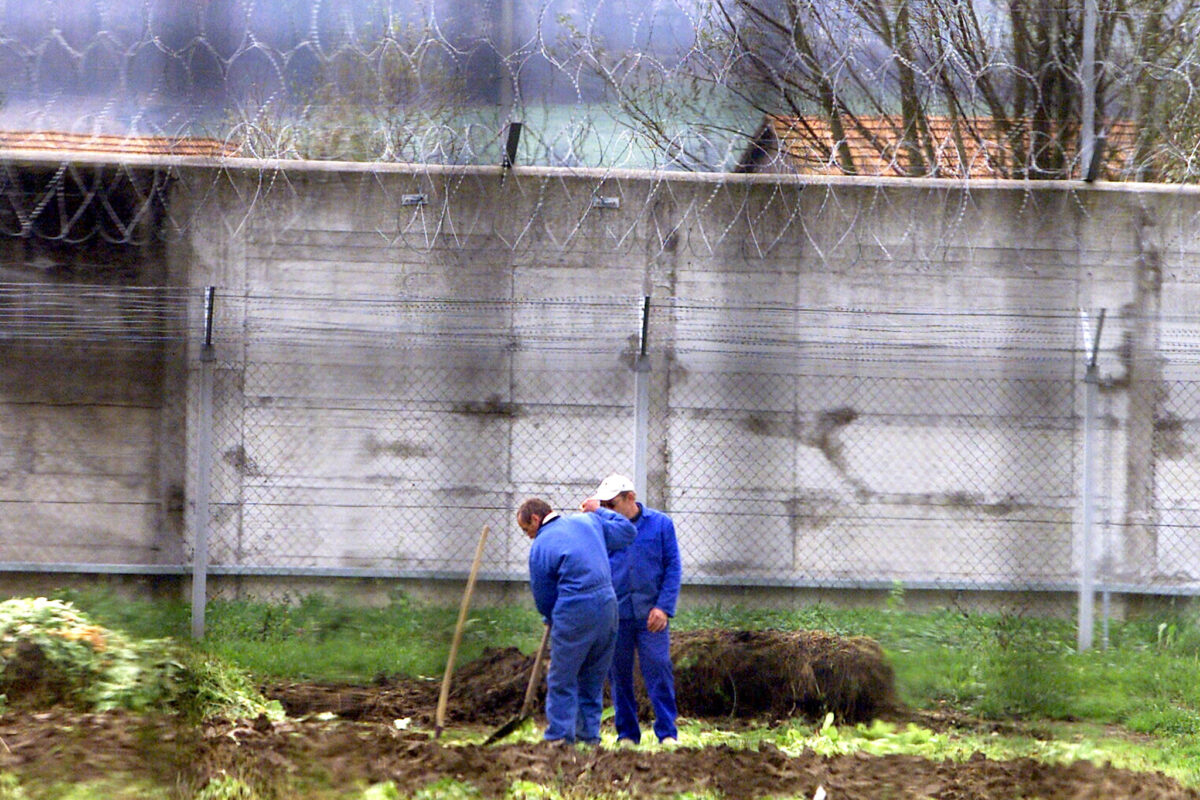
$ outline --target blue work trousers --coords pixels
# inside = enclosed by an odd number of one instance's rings
[[[552,622],[550,644],[550,663],[547,675],[546,715],[548,723],[544,738],[551,741],[599,743],[603,700],[603,683],[611,664],[617,632],[617,607],[615,598],[611,598],[598,605],[594,603],[581,603],[565,608],[556,608]]]
[[[635,651],[642,676],[655,716],[654,731],[660,741],[665,738],[677,738],[676,720],[677,714],[672,666],[669,650],[669,627],[655,634],[647,630],[645,619],[638,620],[622,618],[619,622],[618,636],[609,677],[615,712],[615,724],[618,738],[625,738],[639,744],[641,738],[634,684],[633,670]]]

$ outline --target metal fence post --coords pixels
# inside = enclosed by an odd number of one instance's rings
[[[199,409],[197,419],[197,475],[191,603],[192,637],[198,640],[203,638],[205,631],[205,612],[207,597],[206,581],[207,577],[211,446],[213,415],[212,401],[214,373],[214,356],[212,342],[212,333],[215,287],[206,288],[204,311],[204,339],[200,355],[200,386]]]
[[[1082,98],[1079,160],[1080,164],[1080,177],[1089,182],[1096,179],[1099,168],[1099,149],[1096,134],[1096,87],[1095,50],[1098,9],[1097,0],[1085,0],[1084,7],[1081,70]]]
[[[1093,528],[1095,500],[1095,466],[1094,462],[1098,388],[1097,360],[1099,343],[1105,315],[1105,309],[1101,309],[1085,372],[1082,497],[1082,539],[1078,623],[1078,651],[1083,652],[1092,648],[1094,621],[1095,585],[1093,546]]]
[[[634,484],[637,497],[646,502],[647,471],[646,467],[649,407],[650,360],[647,356],[650,296],[646,295],[643,300],[639,350],[634,362],[635,407]]]

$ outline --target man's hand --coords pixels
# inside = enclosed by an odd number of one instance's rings
[[[656,607],[650,611],[647,621],[647,629],[651,632],[660,632],[666,629],[668,622],[668,617],[665,612]]]
[[[593,512],[599,508],[600,504],[597,498],[593,497],[589,497],[582,502],[579,509],[583,512]]]

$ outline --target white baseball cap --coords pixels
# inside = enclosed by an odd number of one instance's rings
[[[635,491],[635,487],[632,481],[628,477],[618,474],[611,474],[602,481],[593,496],[601,502],[606,502],[611,500],[623,492],[630,492]]]

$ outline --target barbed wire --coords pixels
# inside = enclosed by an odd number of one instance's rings
[[[0,3],[0,339],[16,382],[53,365],[98,378],[28,386],[30,406],[7,462],[60,471],[32,477],[7,561],[68,559],[40,530],[58,530],[105,558],[183,561],[196,465],[211,459],[215,563],[253,568],[453,569],[469,559],[480,521],[510,516],[509,495],[536,485],[570,506],[606,471],[630,468],[640,345],[656,370],[646,437],[689,548],[689,572],[703,580],[776,578],[822,585],[911,580],[987,586],[1071,581],[1084,367],[1100,309],[1072,305],[1129,301],[1139,222],[1131,214],[1116,257],[1082,231],[1115,182],[1148,181],[1127,208],[1172,200],[1161,185],[1194,183],[1200,174],[1200,0],[1041,0],[1004,4],[980,0],[341,0],[88,0]],[[1142,553],[1153,568],[1200,575],[1191,530],[1200,328],[1177,299],[1111,309],[1099,353],[1107,390],[1094,420],[1108,450],[1101,494],[1130,506],[1097,509],[1133,544],[1145,518],[1164,536]],[[174,286],[171,246],[204,246],[244,245],[246,274],[215,290],[215,416],[201,420],[193,373],[205,328],[205,288]],[[918,292],[847,292],[844,306],[801,295],[815,284],[788,271],[861,268],[868,282],[946,277],[958,263],[997,269],[1005,283],[992,308],[966,274],[927,307]],[[1074,215],[1050,246],[991,253],[982,207],[1011,203],[1016,224],[1039,224],[1044,202]],[[1197,221],[1182,202],[1152,243],[1186,270]],[[566,253],[570,273],[491,287],[483,275]],[[441,274],[482,253],[483,268],[442,284],[403,262],[415,252]],[[138,505],[154,534],[133,557],[117,548]],[[1045,292],[1009,277],[1054,280],[1047,267],[1097,274]],[[1132,330],[1157,364],[1137,375],[1123,337]],[[252,271],[294,257],[299,279],[275,282]],[[524,550],[493,543],[492,562],[520,572]],[[745,292],[738,275],[706,284],[706,271],[748,266],[756,273]],[[196,453],[183,429],[211,424],[212,453]],[[222,251],[205,254],[188,281],[221,274]],[[314,202],[354,220],[314,230]],[[621,282],[597,288],[589,271],[597,255]],[[753,552],[738,533],[745,508],[759,520]],[[325,270],[349,263],[385,265],[373,275],[348,267],[333,287]],[[84,348],[140,350],[133,359],[98,359]],[[647,279],[649,326],[642,294],[603,294]],[[96,507],[120,506],[110,530],[94,523]],[[120,432],[107,451],[82,446],[110,429]],[[470,202],[501,183],[494,203]],[[495,464],[515,465],[497,487]],[[773,292],[776,267],[789,288]]]
[[[1035,365],[1055,362],[1068,373],[1085,359],[1095,323],[1078,309],[972,309],[961,311],[911,308],[823,307],[652,297],[649,308],[654,348],[671,354],[779,361],[770,370],[802,371],[812,363],[964,364]],[[314,296],[293,294],[235,293],[220,288],[216,293],[213,343],[234,353],[247,346],[360,351],[360,355],[404,350],[485,351],[560,353],[569,358],[586,353],[605,353],[632,361],[640,344],[643,296],[600,296],[477,300],[447,297]],[[204,288],[27,283],[0,283],[0,340],[12,345],[87,346],[197,344],[204,334]],[[1163,313],[1154,319],[1161,353],[1178,366],[1200,362],[1200,328],[1187,313]],[[1108,359],[1122,359],[1120,336],[1110,335],[1099,352]],[[1128,317],[1120,325],[1144,324]]]
[[[1106,178],[1187,181],[1195,176],[1197,28],[1200,8],[1195,2],[1098,0],[1094,22],[1083,0],[1038,0],[1013,6],[977,0],[774,2],[770,0],[491,0],[482,4],[445,0],[283,0],[216,0],[199,4],[95,0],[74,4],[8,3],[0,11],[0,73],[6,80],[0,127],[9,131],[58,130],[82,135],[208,137],[244,157],[496,165],[505,160],[506,125],[522,122],[518,163],[575,167],[727,170],[750,167],[779,148],[793,161],[776,166],[837,174],[1031,177],[1081,177],[1091,166],[1081,163],[1082,97],[1091,97],[1105,153],[1099,163]],[[1084,50],[1089,27],[1095,44],[1091,57]]]

